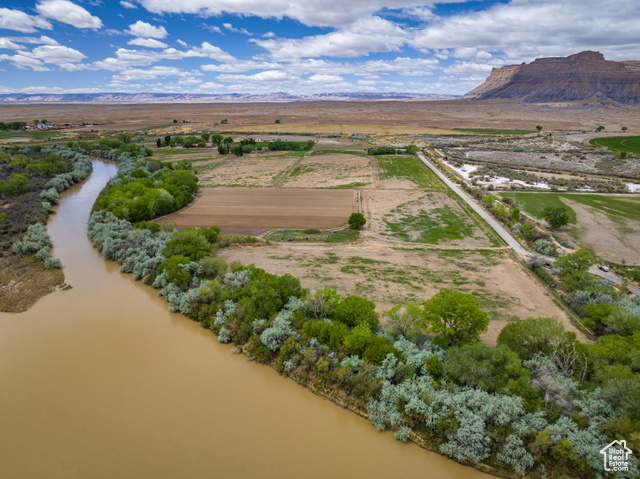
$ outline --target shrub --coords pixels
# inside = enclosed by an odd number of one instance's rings
[[[370,328],[376,328],[379,324],[379,316],[375,310],[375,303],[362,297],[353,295],[345,298],[337,304],[333,317],[337,320],[342,322],[348,326],[354,327],[363,322],[366,322]]]
[[[355,212],[350,215],[350,216],[348,220],[348,223],[351,228],[354,229],[358,230],[362,228],[366,223],[366,219],[362,213]]]

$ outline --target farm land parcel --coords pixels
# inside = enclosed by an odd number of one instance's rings
[[[540,193],[506,192],[501,195],[514,198],[528,214],[542,221],[542,212],[547,207],[565,207],[569,209],[569,225],[561,230],[562,235],[592,249],[598,254],[617,263],[623,260],[636,264],[640,263],[640,195],[607,195],[560,193]]]
[[[178,228],[190,228],[216,225],[220,227],[223,234],[229,233],[258,235],[274,229],[303,229],[307,228],[330,229],[344,225],[354,208],[354,192],[350,190],[288,189],[243,188],[217,188],[201,190],[197,199],[190,205],[176,213],[159,218],[157,223],[175,222]]]
[[[544,315],[558,318],[568,330],[576,331],[565,312],[558,307],[544,287],[511,258],[510,253],[484,233],[483,226],[463,208],[431,171],[411,155],[367,156],[366,149],[347,140],[331,140],[331,145],[321,138],[316,148],[302,156],[269,153],[252,153],[239,158],[212,153],[211,168],[201,172],[204,184],[197,199],[187,208],[157,220],[161,222],[174,221],[180,227],[219,225],[224,233],[260,234],[270,230],[330,229],[346,224],[349,214],[358,208],[357,191],[368,222],[358,241],[339,244],[282,241],[283,234],[272,235],[270,244],[262,248],[241,247],[220,250],[219,256],[229,262],[238,260],[246,264],[250,263],[276,274],[290,273],[300,278],[304,287],[314,290],[327,286],[335,287],[341,295],[356,294],[375,299],[378,311],[382,313],[394,305],[410,300],[421,302],[444,288],[473,293],[493,320],[482,340],[494,344],[502,327],[510,321]],[[252,187],[225,187],[221,185],[238,183]],[[198,161],[194,166],[206,164]]]

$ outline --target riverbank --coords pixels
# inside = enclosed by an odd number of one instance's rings
[[[0,259],[0,285],[4,285],[0,289],[0,311],[16,313],[23,312],[27,310],[43,297],[55,291],[65,289],[66,285],[63,270],[45,268],[43,262],[37,261],[33,255],[27,256],[14,255]]]

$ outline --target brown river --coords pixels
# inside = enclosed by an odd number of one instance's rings
[[[104,261],[86,239],[86,223],[93,201],[106,182],[116,171],[117,166],[96,160],[90,179],[63,194],[58,213],[52,216],[48,227],[58,256],[64,264],[66,280],[74,289],[49,295],[23,314],[0,314],[0,478],[138,478],[378,478],[407,477],[476,479],[490,477],[412,444],[401,444],[390,432],[380,433],[366,420],[319,397],[267,367],[249,361],[242,355],[232,354],[230,346],[220,344],[214,335],[182,315],[168,312],[167,303],[152,289],[119,272],[118,264]]]

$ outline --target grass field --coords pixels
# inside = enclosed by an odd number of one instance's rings
[[[403,210],[402,206],[390,212],[401,216],[394,221],[384,220],[392,236],[403,241],[433,244],[461,239],[474,234],[475,226],[469,218],[460,214],[448,205],[444,205],[439,208],[434,208],[427,211],[421,210],[413,215]],[[419,232],[418,238],[413,238],[412,232]]]
[[[640,154],[640,136],[621,136],[619,137],[607,137],[591,139],[590,144],[594,146],[602,147],[606,147],[610,149],[629,153]]]
[[[640,221],[640,197],[626,197],[590,194],[552,193],[529,193],[505,192],[500,195],[515,198],[527,213],[537,218],[542,218],[543,210],[547,207],[565,207],[569,208],[570,219],[569,223],[576,224],[576,214],[572,209],[562,202],[560,198],[564,198],[598,209],[614,220],[618,217],[635,221]]]
[[[444,185],[440,181],[422,162],[412,155],[378,156],[376,157],[380,171],[380,178],[383,180],[395,178],[402,179],[406,179],[411,181],[421,188],[443,189]]]
[[[317,242],[338,243],[357,240],[361,236],[359,231],[347,228],[339,231],[323,231],[311,229],[303,230],[286,230],[274,231],[268,235],[269,240],[279,242]]]
[[[452,130],[459,131],[469,133],[473,133],[491,135],[524,135],[536,132],[534,130],[512,129],[501,129],[479,128],[455,128]]]
[[[68,135],[64,132],[56,131],[39,131],[35,130],[33,131],[0,131],[0,140],[16,138],[22,139],[37,140],[45,140],[56,137],[63,137]]]

